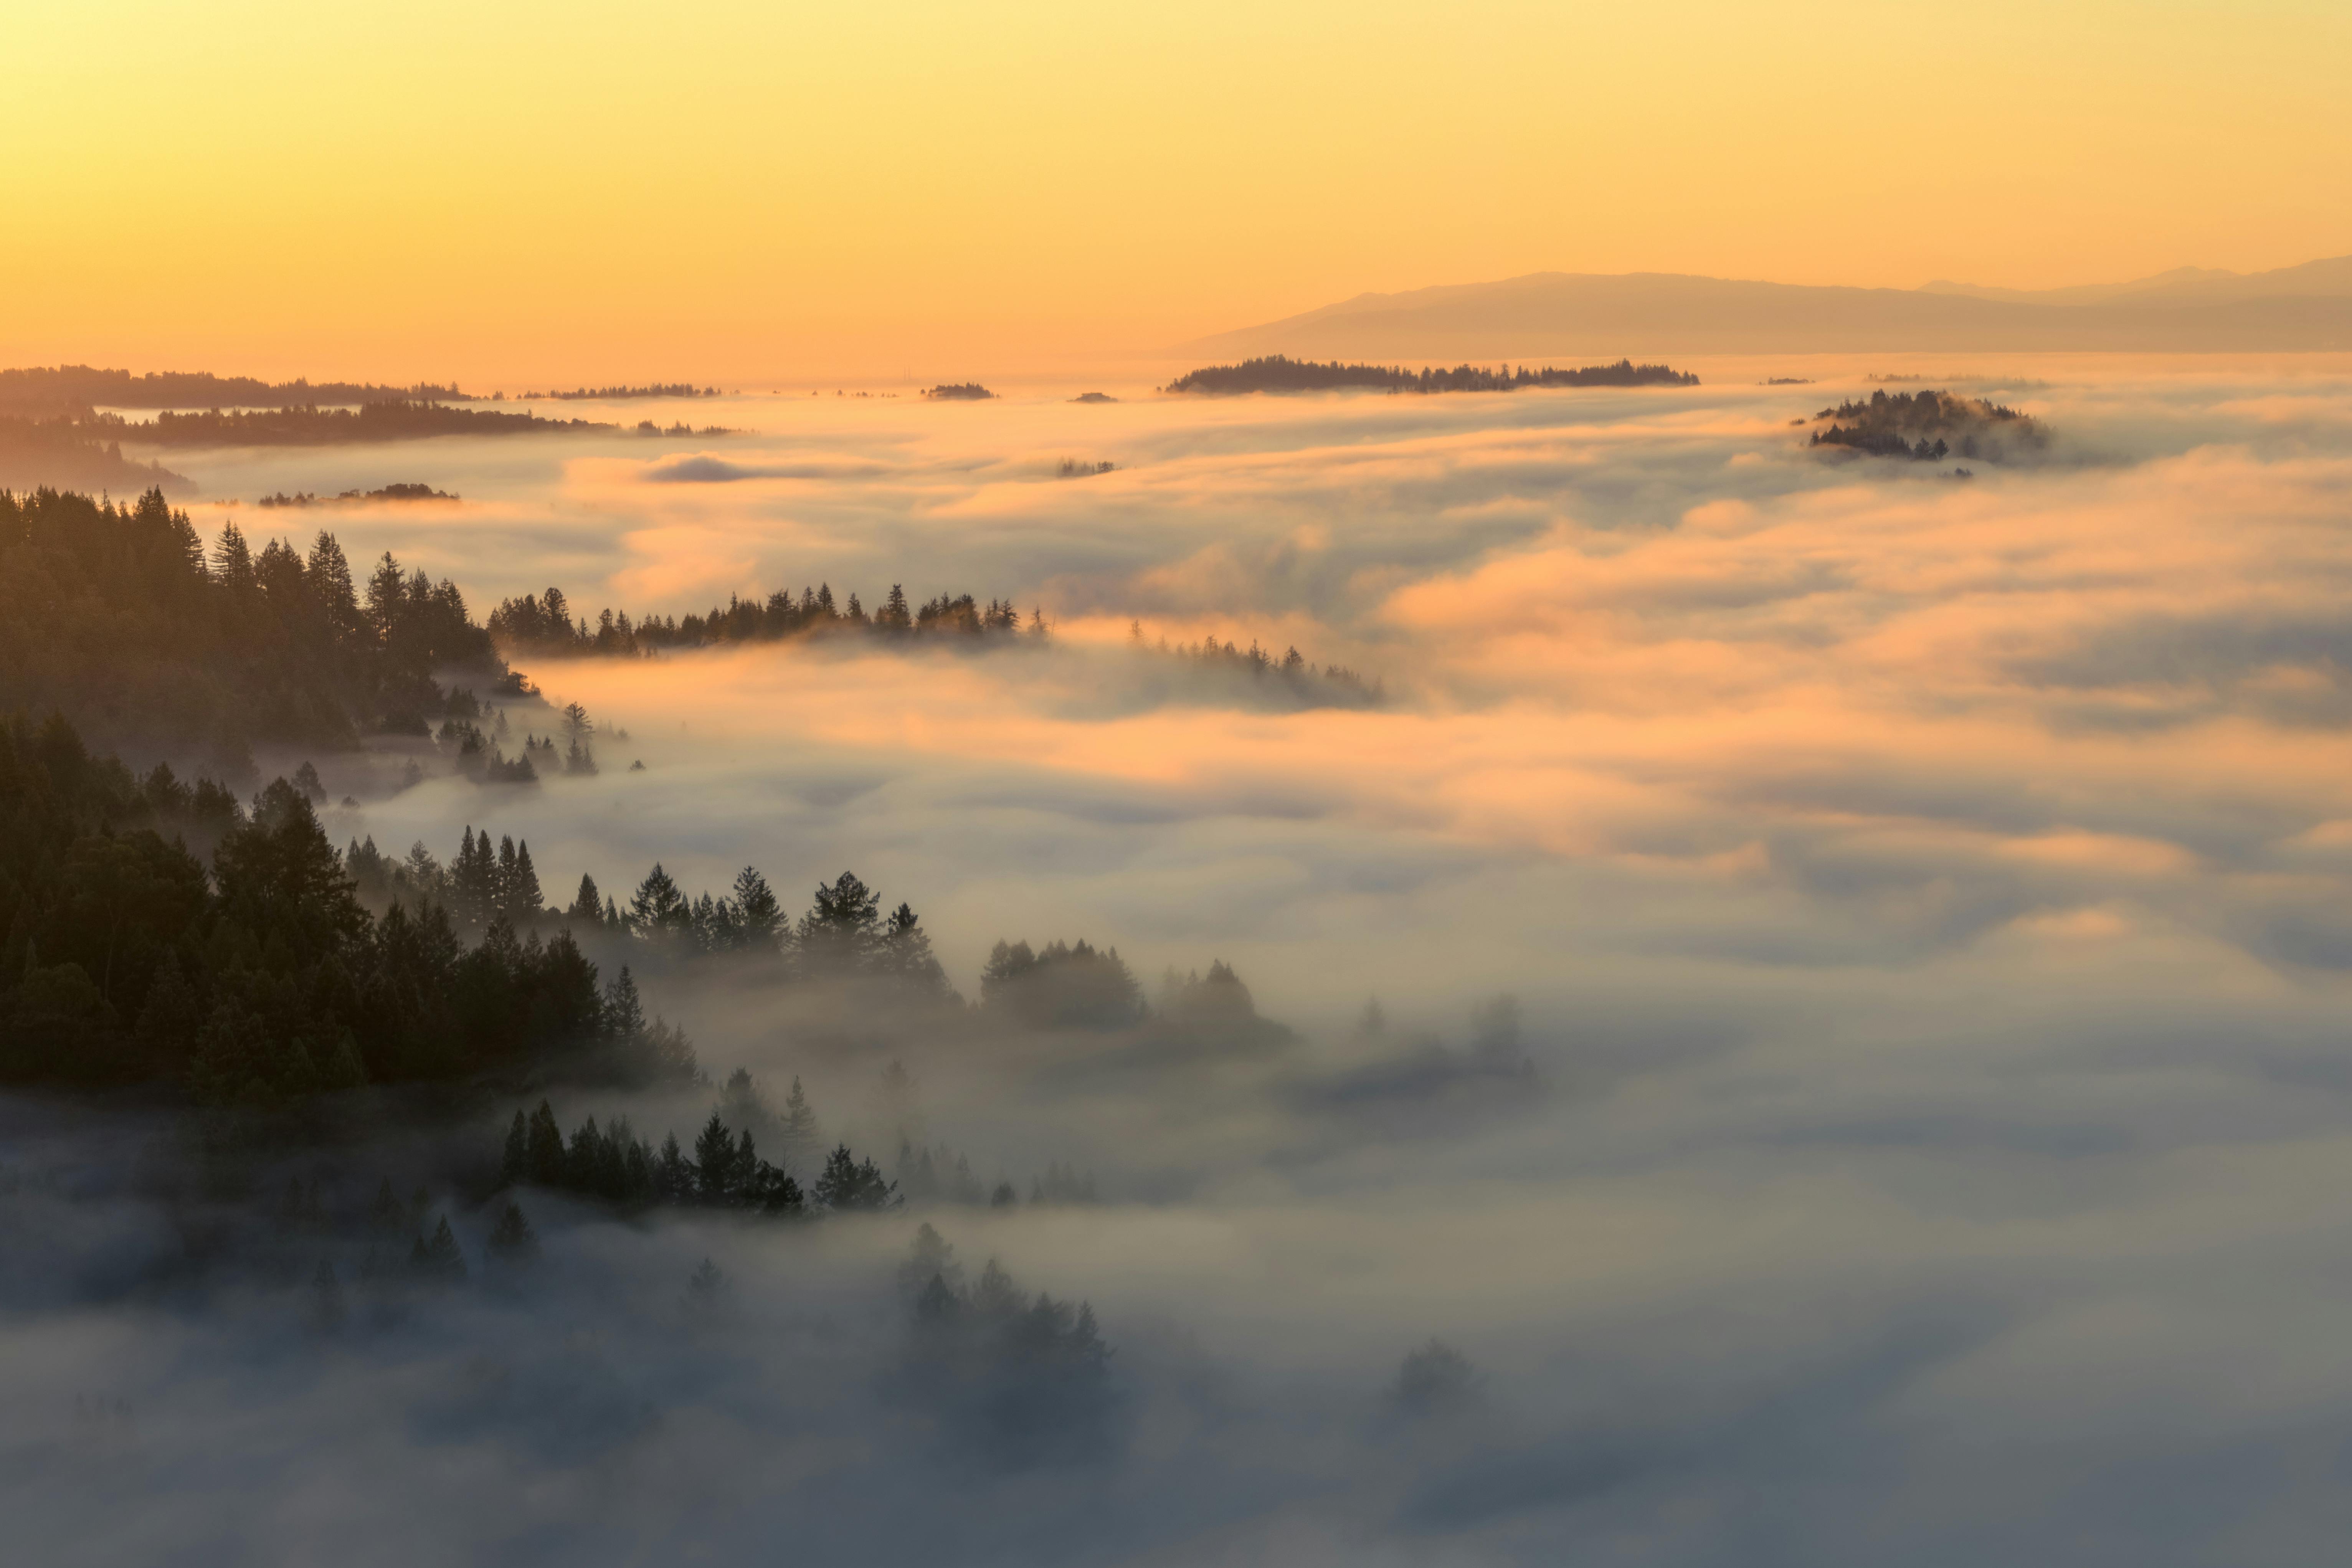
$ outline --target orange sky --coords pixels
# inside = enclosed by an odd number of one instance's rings
[[[852,372],[935,378],[1071,355],[1134,353],[1349,295],[1541,270],[1684,270],[1798,281],[1910,286],[1937,276],[2023,286],[2112,279],[2189,263],[2252,270],[2352,250],[2352,8],[2281,0],[2224,7],[2168,2],[1879,8],[1810,4],[1208,4],[1118,10],[1072,4],[942,5],[352,5],[94,0],[0,13],[0,157],[11,237],[0,250],[0,358],[296,374],[456,376],[474,384],[663,374],[758,384]]]

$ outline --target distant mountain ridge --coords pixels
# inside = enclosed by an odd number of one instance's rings
[[[2063,306],[2126,301],[2157,305],[2213,303],[2256,299],[2352,297],[2352,256],[2319,259],[2294,267],[2248,274],[2187,266],[2124,283],[2077,286],[2043,290],[2020,290],[1937,279],[1922,286],[1919,291],[1966,296],[1986,300]]]
[[[1915,289],[1793,285],[1665,273],[1599,274],[1540,273],[1494,282],[1362,295],[1290,318],[1197,341],[1181,351],[1207,355],[1361,356],[1413,360],[1570,354],[1609,358],[1671,353],[1937,351],[2074,351],[2186,352],[2352,350],[2352,256],[2252,275],[2186,268],[2128,283],[2032,292],[1940,281]]]

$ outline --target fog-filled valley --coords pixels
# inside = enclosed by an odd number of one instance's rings
[[[0,532],[0,1382],[10,1538],[39,1562],[700,1560],[810,1552],[872,1563],[2305,1563],[2342,1531],[2352,1353],[2336,1322],[2352,1253],[2336,1192],[2352,1174],[2352,363],[2019,356],[1675,362],[1698,384],[1182,398],[1124,380],[1000,384],[990,400],[772,393],[499,403],[582,428],[296,446],[121,445],[186,482],[145,502],[12,495]]]

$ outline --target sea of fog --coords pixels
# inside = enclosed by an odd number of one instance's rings
[[[1051,1161],[1093,1173],[1097,1203],[916,1212],[786,1230],[538,1204],[546,1259],[530,1289],[476,1288],[330,1341],[307,1329],[300,1288],[134,1289],[190,1239],[178,1212],[120,1175],[161,1135],[46,1101],[0,1107],[0,1499],[27,1562],[722,1561],[815,1554],[868,1563],[2310,1563],[2352,1522],[2352,363],[2006,358],[2000,363],[1702,362],[1699,388],[1176,401],[1125,385],[1023,387],[990,403],[765,393],[559,412],[742,430],[693,440],[619,435],[168,456],[197,483],[199,529],[337,535],[356,564],[384,551],[463,587],[474,610],[558,584],[579,611],[679,614],[773,590],[1011,598],[1051,630],[981,651],[839,641],[517,664],[598,721],[599,775],[497,789],[447,777],[384,795],[364,758],[320,756],[332,835],[449,855],[467,826],[525,837],[552,902],[586,874],[621,898],[658,860],[692,893],[756,865],[794,904],[845,868],[916,910],[966,996],[998,939],[1114,945],[1147,982],[1225,961],[1296,1039],[1241,1064],[1088,1061],[1081,1041],[956,1049],[727,985],[647,982],[715,1077],[747,1067],[773,1098],[796,1076],[843,1137],[908,1125],[1023,1187]],[[899,1261],[928,1218],[965,1262],[1092,1305],[1112,1346],[1110,1399],[1069,1443],[1013,1443],[908,1394]],[[2027,410],[2055,434],[2032,466],[1824,458],[1792,423],[1872,384],[1900,374]],[[1211,635],[1379,678],[1380,704],[1305,708],[1160,649]],[[263,510],[258,496],[401,482],[458,492],[459,502]],[[1400,1368],[1433,1336],[1470,1368],[1431,1399]],[[692,1130],[710,1097],[627,1106],[641,1128]],[[705,1257],[731,1280],[722,1308],[686,1292]],[[461,1242],[478,1250],[489,1216],[451,1207]]]

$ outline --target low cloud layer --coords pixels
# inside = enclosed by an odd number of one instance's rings
[[[462,508],[335,514],[353,558],[388,546],[486,601],[559,583],[579,605],[681,611],[772,589],[965,591],[1043,606],[1056,635],[971,655],[795,644],[525,666],[552,699],[590,708],[604,773],[517,791],[444,779],[330,812],[331,831],[448,853],[465,825],[527,837],[551,898],[585,872],[622,893],[653,863],[716,891],[748,860],[794,896],[846,868],[916,908],[966,994],[998,938],[1113,943],[1147,980],[1228,960],[1294,1041],[1210,1061],[1017,1031],[970,1049],[732,984],[646,978],[714,1069],[803,1080],[844,1134],[887,1138],[874,1088],[891,1059],[912,1072],[922,1133],[1021,1183],[1053,1161],[1093,1172],[1100,1204],[938,1212],[785,1234],[693,1220],[643,1227],[544,1203],[545,1271],[526,1289],[473,1289],[367,1336],[307,1337],[299,1288],[131,1288],[187,1243],[193,1208],[115,1176],[143,1131],[7,1108],[5,1214],[11,1512],[45,1559],[492,1556],[505,1561],[813,1550],[865,1561],[1222,1563],[2299,1563],[2339,1537],[2352,1366],[2330,1316],[2352,1260],[2327,1198],[2352,1173],[2352,686],[2351,384],[2336,372],[2042,363],[1968,389],[2026,408],[2057,432],[2053,459],[2029,471],[1822,457],[1790,423],[1867,384],[1448,397],[977,405],[749,399],[696,418],[764,430],[687,456],[543,445],[490,449],[223,458],[206,493],[420,479],[465,493]],[[1092,1453],[1004,1465],[908,1382],[908,1310],[894,1280],[918,1217],[1035,1288],[1091,1301],[1112,1344],[1115,1411]],[[1157,647],[1212,635],[1381,676],[1380,706],[1292,710],[1189,674]],[[1441,1409],[1402,1397],[1402,1358],[1435,1334],[1475,1373]],[[705,1255],[735,1280],[723,1314],[681,1304]],[[700,1102],[633,1107],[640,1126],[690,1125]],[[359,770],[316,758],[337,798]]]

